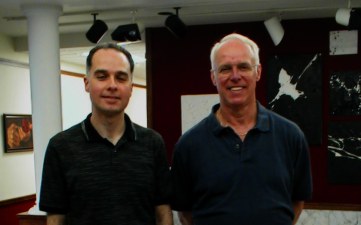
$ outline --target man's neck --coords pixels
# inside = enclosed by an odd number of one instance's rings
[[[257,119],[257,102],[255,101],[256,102],[252,102],[252,104],[247,104],[247,105],[234,108],[223,106],[220,107],[220,114],[221,112],[223,118],[232,123],[244,124],[255,123]]]
[[[216,114],[217,119],[218,119],[222,126],[230,126],[242,139],[243,140],[245,136],[248,132],[250,130],[256,125],[257,119],[257,103],[255,100],[255,102],[242,107],[232,108],[220,105],[222,106],[219,109]]]
[[[121,113],[113,116],[109,116],[101,115],[94,113],[92,113],[90,120],[94,128],[96,129],[100,136],[107,139],[115,145],[120,139],[123,135],[125,131],[126,126],[124,117],[124,113]]]

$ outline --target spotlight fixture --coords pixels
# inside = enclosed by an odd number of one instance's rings
[[[335,19],[338,24],[346,26],[350,29],[357,29],[361,28],[361,9],[359,8],[341,8],[337,10],[336,14]]]
[[[276,46],[280,43],[283,38],[284,34],[284,30],[280,21],[278,17],[273,17],[265,21],[264,22],[264,23],[268,32],[271,37],[273,42]]]
[[[104,21],[96,19],[96,15],[99,15],[96,13],[92,13],[94,20],[93,24],[90,28],[86,33],[86,36],[89,41],[96,44],[97,43],[99,42],[106,33],[108,29],[108,28]]]
[[[132,23],[134,24],[121,25],[116,28],[112,33],[111,36],[114,41],[124,42],[127,41],[133,42],[136,41],[141,40],[141,37],[139,29],[137,24],[136,23]]]
[[[180,8],[181,7],[175,7],[174,9],[176,10],[176,14],[170,13],[172,12],[160,12],[157,14],[162,15],[168,15],[167,19],[165,21],[165,27],[174,35],[179,38],[183,38],[186,35],[187,31],[187,27],[179,17],[178,12]]]

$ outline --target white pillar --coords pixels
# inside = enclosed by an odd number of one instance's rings
[[[38,207],[43,163],[45,152],[49,139],[58,132],[62,130],[61,95],[59,37],[58,22],[58,18],[62,12],[62,8],[60,5],[48,4],[24,4],[21,7],[27,19],[28,39],[29,52],[30,74],[32,109],[33,133],[36,188],[36,203],[34,207],[29,210],[29,214],[41,215],[46,213],[40,211]]]

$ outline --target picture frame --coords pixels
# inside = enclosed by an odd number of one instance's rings
[[[309,54],[280,54],[272,55],[268,60],[268,66],[266,70],[267,87],[266,94],[268,103],[267,108],[275,112],[296,123],[301,129],[305,135],[308,143],[312,146],[318,146],[322,145],[322,127],[323,127],[322,112],[322,53],[315,53]]]
[[[32,116],[28,114],[3,114],[3,121],[4,143],[4,149],[6,153],[18,152],[29,151],[33,151],[33,137],[32,120]]]

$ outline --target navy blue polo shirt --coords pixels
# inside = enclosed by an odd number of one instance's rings
[[[173,209],[181,211],[192,211],[193,219],[196,225],[217,225],[222,224],[233,225],[265,225],[291,225],[294,215],[292,205],[293,201],[310,199],[312,190],[308,147],[304,134],[296,124],[268,110],[258,103],[257,123],[254,128],[250,130],[243,142],[230,127],[222,127],[214,116],[220,104],[214,106],[211,114],[185,133],[176,144],[173,159],[173,163],[171,172],[174,192],[174,197],[172,205]]]

